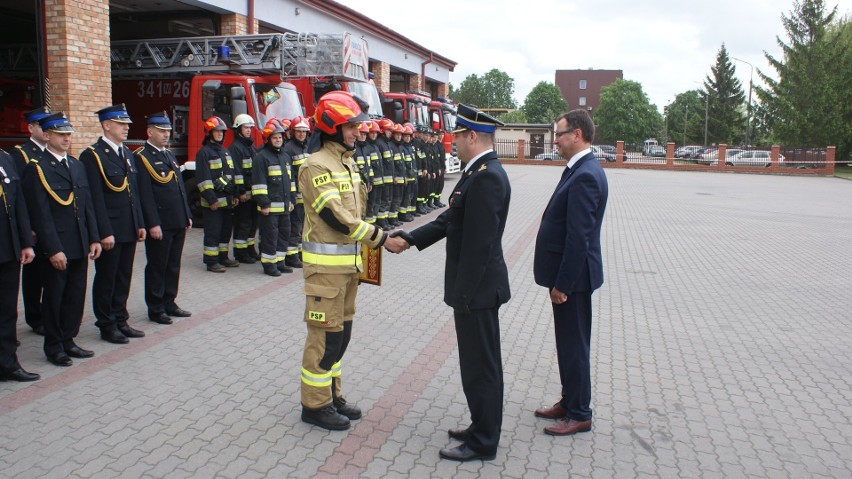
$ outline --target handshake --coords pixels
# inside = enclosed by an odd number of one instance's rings
[[[413,236],[408,232],[401,230],[395,230],[390,233],[388,238],[384,241],[384,248],[390,252],[398,254],[410,248],[411,245],[415,243]]]

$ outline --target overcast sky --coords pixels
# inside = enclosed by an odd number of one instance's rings
[[[762,52],[780,57],[776,36],[787,39],[780,18],[793,9],[793,0],[720,0],[712,1],[678,0],[604,0],[581,2],[565,0],[428,0],[421,2],[374,0],[337,0],[429,49],[459,63],[450,75],[450,83],[457,87],[469,74],[481,75],[493,68],[504,71],[515,80],[515,98],[520,106],[532,88],[540,81],[554,82],[557,69],[621,69],[625,79],[638,81],[659,111],[679,93],[698,87],[710,71],[723,41],[730,55],[755,65],[754,79],[758,82],[757,69],[773,74]],[[748,94],[749,65],[734,61],[744,92]],[[852,15],[852,0],[829,1],[826,6],[838,5],[838,15]]]

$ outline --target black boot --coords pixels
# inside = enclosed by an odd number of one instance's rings
[[[252,256],[251,258],[250,252],[246,249],[234,249],[234,259],[240,263],[247,264],[253,264],[257,262]]]
[[[277,269],[276,265],[272,263],[263,263],[263,270],[264,274],[275,277],[281,276],[281,272]]]
[[[250,245],[248,248],[249,257],[250,257],[258,261],[262,258],[257,250],[255,245]]]
[[[286,264],[286,261],[279,261],[276,265],[278,271],[282,273],[291,273],[293,272],[293,268],[292,268]]]
[[[229,258],[227,253],[219,253],[219,264],[227,268],[239,267],[240,262]]]
[[[292,255],[287,255],[285,259],[284,264],[292,268],[303,268],[303,264],[299,257],[297,253]]]
[[[332,404],[317,410],[313,410],[303,407],[300,419],[304,422],[315,425],[328,430],[347,430],[350,426],[350,420],[345,416],[337,412]]]
[[[362,415],[362,411],[357,405],[353,404],[347,403],[346,399],[342,397],[334,397],[333,404],[338,413],[346,417],[350,420],[356,420],[361,419]]]

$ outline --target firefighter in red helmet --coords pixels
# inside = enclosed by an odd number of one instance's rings
[[[350,341],[359,273],[363,268],[360,253],[360,247],[378,248],[385,244],[389,249],[401,250],[405,242],[400,238],[390,238],[382,229],[363,220],[366,207],[366,188],[361,180],[353,155],[359,124],[369,118],[362,111],[367,105],[346,91],[333,91],[319,99],[314,115],[316,134],[320,134],[321,146],[317,152],[311,154],[299,170],[298,183],[303,196],[306,215],[302,257],[306,299],[305,317],[307,332],[301,369],[301,385],[302,421],[330,430],[349,429],[350,421],[361,418],[361,410],[343,397],[341,361]]]
[[[213,115],[204,122],[206,136],[203,142],[203,146],[196,155],[197,185],[201,195],[201,205],[203,209],[204,233],[203,246],[204,244],[203,260],[210,272],[224,273],[228,267],[239,267],[239,262],[228,257],[228,245],[230,241],[232,229],[232,209],[239,200],[235,195],[237,191],[235,166],[229,151],[223,147],[224,134],[228,127],[222,119]]]

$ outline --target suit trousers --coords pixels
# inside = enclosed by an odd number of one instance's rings
[[[204,233],[203,237],[204,255],[203,260],[205,264],[218,264],[221,256],[228,256],[228,244],[230,241],[232,231],[233,219],[232,209],[220,207],[214,211],[207,208],[203,208]]]
[[[455,326],[457,337],[463,390],[471,413],[470,438],[466,443],[469,448],[481,454],[492,454],[496,452],[501,432],[504,389],[498,314],[498,307],[489,309],[474,310],[469,313],[454,312]]]
[[[62,271],[57,270],[47,261],[42,262],[42,277],[44,284],[44,290],[41,308],[43,324],[45,329],[44,350],[47,355],[61,353],[78,334],[82,320],[87,283],[88,259],[84,258],[67,260],[66,269]]]
[[[43,285],[41,277],[41,263],[47,261],[43,254],[37,254],[34,260],[30,263],[23,266],[21,273],[21,292],[22,292],[26,323],[33,329],[36,329],[42,325],[40,306],[42,301]],[[35,251],[39,251],[36,246]]]
[[[290,214],[286,213],[284,214],[278,214],[260,215],[260,229],[261,241],[260,245],[261,261],[264,264],[274,264],[285,261],[288,248],[288,243],[291,237],[291,223]]]
[[[95,273],[92,290],[92,306],[96,320],[95,325],[101,329],[113,327],[128,320],[127,302],[131,284],[131,278],[137,243],[133,242],[116,243],[111,250],[102,252],[101,256],[95,261]]]
[[[16,335],[18,296],[21,265],[17,261],[0,262],[0,372],[12,372],[20,367],[16,354],[17,347],[16,342]]]
[[[560,304],[553,304],[556,346],[562,390],[561,404],[568,412],[568,417],[578,421],[592,420],[592,411],[590,407],[591,395],[590,351],[592,316],[591,292],[575,292],[570,294],[567,302]]]
[[[145,299],[149,315],[164,313],[175,308],[175,300],[178,293],[182,254],[186,235],[186,228],[178,229],[163,229],[161,240],[155,240],[148,237],[145,242],[147,262],[144,275],[145,289]]]

